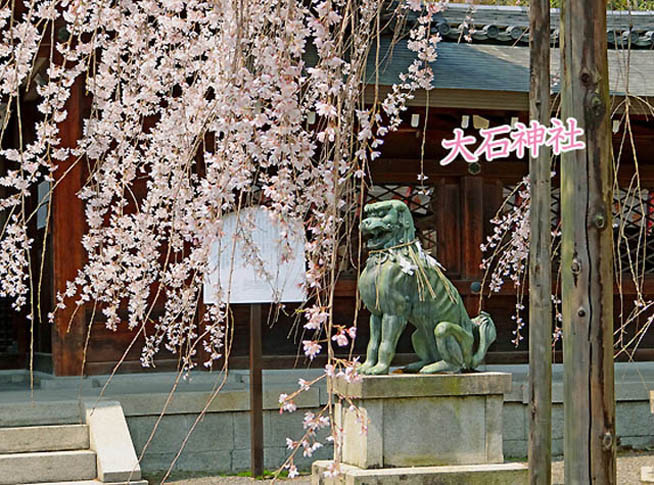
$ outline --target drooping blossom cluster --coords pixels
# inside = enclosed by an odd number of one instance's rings
[[[0,63],[2,103],[7,106],[6,116],[20,116],[20,91],[30,80],[40,41],[50,41],[46,80],[36,87],[41,98],[35,140],[0,151],[11,167],[0,183],[15,190],[2,201],[2,208],[14,212],[3,232],[2,295],[15,297],[18,308],[27,301],[26,267],[31,243],[24,229],[34,217],[18,214],[34,185],[43,180],[54,182],[53,172],[79,162],[90,165],[90,178],[78,194],[84,200],[88,230],[82,241],[89,260],[57,298],[57,308],[97,303],[110,329],[116,329],[125,318],[120,310],[127,309],[127,326],[137,329],[151,319],[154,302],[163,302],[164,312],[148,336],[142,363],[149,366],[162,345],[172,351],[201,335],[218,343],[223,334],[210,324],[226,319],[226,300],[205,314],[206,324],[194,324],[211,241],[221,233],[221,216],[254,202],[264,203],[283,229],[296,220],[303,221],[307,230],[307,285],[318,297],[328,289],[337,235],[356,198],[352,198],[355,174],[360,177],[388,130],[398,126],[404,104],[430,68],[415,67],[384,102],[369,108],[361,104],[365,82],[363,74],[382,1],[327,0],[308,4],[292,0],[259,2],[242,6],[227,2],[155,2],[35,1],[26,3],[26,13],[13,16],[9,6],[0,10],[1,36]],[[69,147],[61,143],[61,123],[67,118],[66,103],[75,89],[87,93],[91,112],[84,120],[83,135]],[[411,33],[414,51],[424,49],[421,39],[429,34],[421,20],[419,34]],[[244,218],[238,236],[247,250],[248,218]],[[322,331],[326,318],[312,319],[307,327]],[[260,187],[264,200],[252,201],[253,187]],[[253,247],[249,257],[256,266],[258,254]],[[306,120],[312,111],[318,118],[312,125]],[[417,62],[418,67],[433,58],[432,54]],[[308,345],[307,353],[315,352],[317,344]],[[426,40],[432,51],[436,40]]]
[[[303,423],[303,427],[305,431],[304,435],[299,441],[295,441],[289,438],[286,439],[287,449],[292,450],[291,457],[301,449],[304,457],[310,457],[319,449],[323,447],[323,445],[318,438],[317,433],[322,429],[329,427],[331,422],[329,416],[327,416],[327,409],[324,408],[317,414],[310,411],[305,412]],[[290,459],[282,467],[288,470],[288,474],[289,478],[293,478],[298,475],[297,467]]]
[[[302,343],[309,358],[318,354],[324,345],[346,345],[355,338],[355,327],[333,322],[329,308],[338,269],[342,229],[356,216],[357,193],[369,162],[377,158],[384,135],[400,126],[401,114],[416,88],[430,89],[439,36],[431,33],[430,22],[443,5],[437,2],[398,4],[395,16],[418,15],[409,35],[409,48],[417,53],[415,62],[384,98],[365,104],[366,68],[379,26],[383,0],[264,0],[243,3],[219,0],[99,2],[95,0],[25,0],[13,11],[13,3],[0,5],[0,105],[5,108],[0,126],[0,155],[10,167],[0,180],[9,193],[0,203],[0,209],[8,215],[0,237],[0,296],[11,296],[19,309],[32,298],[28,279],[31,243],[27,229],[36,217],[24,208],[39,182],[50,182],[54,190],[74,167],[83,164],[89,175],[77,195],[83,200],[87,230],[81,241],[87,260],[63,291],[58,293],[51,319],[57,319],[63,309],[93,305],[113,331],[123,324],[146,336],[141,362],[150,367],[162,347],[178,355],[184,371],[198,366],[198,351],[204,351],[208,368],[228,350],[230,304],[224,293],[198,317],[211,243],[222,234],[223,217],[249,205],[264,204],[281,230],[283,247],[290,251],[291,226],[299,220],[306,230],[307,331],[314,332]],[[7,148],[4,137],[10,118],[22,125],[21,95],[34,85],[39,98],[34,137]],[[244,216],[235,236],[254,267],[266,278],[257,249],[246,236],[254,223]],[[82,135],[71,141],[61,125],[79,112],[67,110],[72,97],[84,103]],[[355,362],[334,361],[331,351],[326,374],[356,378]],[[39,56],[47,60],[44,72],[33,72]]]
[[[513,190],[512,194],[518,202],[505,211],[502,206],[498,211],[498,215],[490,221],[493,226],[493,234],[487,236],[487,242],[481,246],[482,252],[498,253],[498,259],[485,258],[482,262],[482,269],[488,269],[494,262],[494,270],[490,275],[489,290],[496,292],[500,290],[506,278],[511,279],[516,286],[520,286],[522,279],[520,275],[524,272],[525,268],[524,260],[528,255],[530,228],[529,227],[529,205],[530,195],[528,178],[526,176]],[[506,239],[505,234],[511,233],[513,237]]]
[[[508,202],[508,198],[491,221],[493,233],[487,237],[487,242],[481,245],[482,252],[489,254],[482,260],[481,267],[485,272],[484,281],[489,275],[488,287],[491,292],[499,292],[506,280],[511,280],[516,289],[517,300],[512,318],[515,322],[516,327],[513,331],[514,338],[511,340],[516,347],[523,338],[521,332],[525,325],[521,312],[524,308],[523,301],[524,294],[523,290],[526,277],[527,261],[529,250],[530,227],[529,222],[530,193],[529,188],[529,180],[526,176],[514,189],[511,195],[517,202],[507,210],[502,210]]]
[[[511,319],[515,324],[512,343],[517,347],[524,338],[522,333],[526,323],[523,316],[526,285],[528,281],[530,226],[530,190],[529,177],[527,176],[518,183],[504,201],[497,214],[491,221],[493,232],[480,247],[485,256],[480,267],[484,270],[484,280],[482,285],[487,285],[490,293],[498,293],[509,280],[515,288],[516,302]],[[560,273],[555,278],[557,285],[551,296],[554,313],[555,328],[553,334],[553,346],[562,337],[561,326],[562,319],[561,306],[562,302],[558,293]],[[551,231],[552,243],[551,248],[552,258],[556,257],[560,248],[561,228],[559,222]],[[554,177],[556,173],[552,172],[550,176]]]

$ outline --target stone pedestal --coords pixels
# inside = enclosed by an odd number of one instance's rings
[[[503,464],[502,441],[502,417],[503,395],[511,389],[511,375],[504,373],[459,374],[367,376],[355,384],[339,380],[334,380],[334,391],[349,398],[354,405],[336,406],[334,419],[337,426],[343,430],[340,481],[351,483],[393,482],[406,479],[422,483],[430,477],[437,480],[433,483],[506,483],[519,484],[527,481],[527,468],[525,464]],[[313,473],[314,484],[325,483],[324,472],[331,462],[315,462]],[[367,432],[362,433],[362,425],[367,426]]]

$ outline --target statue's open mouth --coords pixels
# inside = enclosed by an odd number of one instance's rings
[[[363,231],[363,236],[367,238],[367,247],[370,249],[379,249],[383,248],[388,241],[390,235],[390,231],[389,231],[382,226],[378,226]]]

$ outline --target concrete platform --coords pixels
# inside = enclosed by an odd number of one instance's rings
[[[226,384],[191,437],[185,452],[178,460],[175,471],[217,473],[236,473],[250,468],[248,371],[243,369],[230,370]],[[96,402],[109,376],[61,377],[35,372],[35,389],[29,392],[29,371],[0,371],[0,427],[72,423],[84,424],[81,409],[83,402]],[[285,437],[298,438],[302,430],[303,411],[317,412],[329,400],[324,379],[312,392],[301,394],[297,402],[298,412],[280,415],[277,401],[280,393],[289,393],[297,389],[298,378],[312,380],[320,375],[321,369],[263,370],[264,391],[264,428],[265,468],[276,469],[288,455],[285,443]],[[180,381],[174,398],[167,408],[153,442],[141,462],[141,469],[148,474],[167,470],[191,424],[211,396],[212,390],[223,380],[220,374],[193,370],[189,378]],[[649,391],[654,388],[654,362],[615,363],[616,425],[621,445],[637,450],[654,448],[654,414],[650,413]],[[122,405],[137,454],[141,453],[166,402],[177,377],[176,373],[155,372],[135,374],[116,374],[102,395],[101,401],[119,401]],[[527,457],[529,411],[528,368],[525,364],[481,366],[480,371],[507,372],[512,374],[511,392],[505,393],[502,417],[503,453],[513,461]],[[563,452],[563,369],[561,364],[553,364],[552,410],[553,456],[560,456]],[[331,444],[327,444],[311,458],[296,455],[296,464],[302,469],[309,469],[313,459],[331,459],[334,453]],[[626,483],[631,485],[640,483],[640,467],[653,465],[653,459],[648,463],[642,463]]]
[[[641,485],[647,485],[651,484],[654,485],[654,467],[649,466],[647,467],[642,467],[641,470],[641,476],[640,481]]]
[[[363,469],[350,465],[340,463],[340,474],[336,477],[327,477],[323,474],[333,462],[329,461],[318,461],[313,464],[312,471],[312,485],[421,485],[425,484],[434,485],[522,485],[528,483],[528,469],[526,463],[516,463],[469,465],[391,468],[379,469]]]
[[[38,395],[34,400],[29,392],[9,392],[0,393],[0,427],[12,427],[33,426],[57,424],[83,424],[79,402],[66,399],[59,399],[59,394],[52,399],[46,395],[44,400],[35,400],[42,396]]]

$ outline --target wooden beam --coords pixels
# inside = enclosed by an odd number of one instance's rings
[[[564,424],[565,484],[616,484],[616,453],[613,343],[612,182],[611,145],[606,28],[606,0],[564,0],[561,19],[561,52],[562,92],[561,111],[563,119],[574,118],[584,130],[585,149],[562,153],[561,169],[562,217],[562,266],[564,381]]]
[[[528,472],[530,485],[551,485],[551,416],[552,412],[551,389],[552,338],[551,273],[551,179],[550,148],[542,146],[537,157],[531,156],[529,162],[530,193],[529,290],[529,409]],[[531,0],[529,5],[530,37],[530,119],[537,120],[544,125],[550,125],[550,63],[549,0]]]
[[[637,288],[630,279],[625,279],[620,287],[616,281],[613,290],[617,297],[621,291],[624,296],[635,296],[640,293],[649,294],[654,293],[654,275],[649,275],[645,275],[642,288]],[[341,277],[336,283],[335,296],[341,298],[354,298],[356,294],[356,279],[352,278]],[[450,279],[459,292],[463,297],[477,292],[472,291],[470,287],[477,279],[466,279],[454,277]],[[507,281],[498,292],[492,292],[490,297],[499,296],[515,296],[517,289],[512,281]],[[551,288],[551,292],[553,293],[559,290],[557,282],[553,280]],[[525,292],[530,291],[530,286],[527,282],[523,287]],[[483,294],[486,298],[487,291]],[[449,274],[451,269],[447,268]]]
[[[424,107],[429,100],[429,108],[446,108],[477,110],[529,111],[529,96],[527,92],[517,91],[498,91],[475,89],[459,89],[437,88],[430,91],[429,99],[427,101],[426,90],[417,90],[413,98],[406,104],[410,107]],[[637,115],[646,115],[651,114],[650,107],[654,102],[654,97],[648,96],[635,97],[631,96],[630,114]],[[618,114],[624,113],[625,95],[613,94],[610,98],[610,106]],[[372,84],[366,87],[364,102],[371,106],[375,98],[375,88]],[[378,86],[379,97],[384,97],[392,92],[391,86]],[[556,108],[558,95],[556,94],[551,97],[552,106]]]
[[[426,106],[428,100],[430,107],[465,108],[476,110],[488,109],[494,110],[528,111],[528,92],[506,91],[476,90],[462,89],[437,88],[431,90],[428,99],[425,90],[416,90],[412,99],[407,102],[407,106]],[[374,85],[366,86],[365,99],[366,104],[372,104],[375,98]],[[379,96],[383,98],[392,92],[392,86],[379,86]]]
[[[371,167],[372,183],[416,183],[416,175],[420,170],[420,160],[407,158],[379,158]],[[520,181],[528,172],[528,165],[523,161],[517,159],[513,161],[496,161],[480,163],[481,172],[473,177],[481,179],[485,177],[495,179],[500,179],[508,183]],[[460,177],[469,176],[469,164],[464,161],[456,161],[446,166],[440,166],[438,159],[425,159],[423,164],[425,174],[432,180],[439,177]]]

